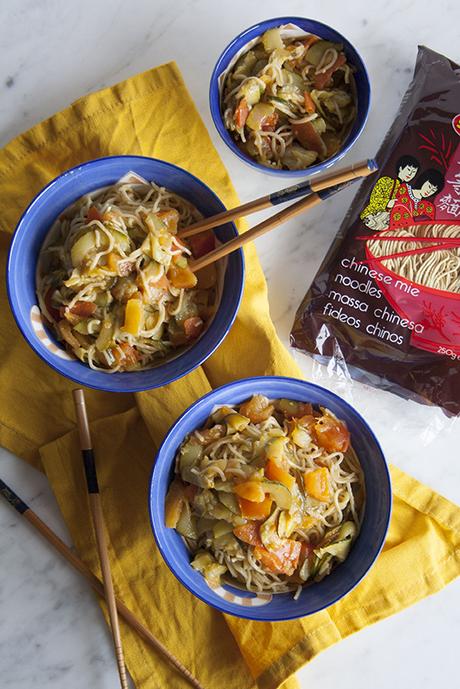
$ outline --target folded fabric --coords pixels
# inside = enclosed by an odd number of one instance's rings
[[[235,325],[214,355],[185,378],[161,389],[135,395],[116,395],[87,390],[87,396],[117,594],[148,628],[194,673],[207,689],[296,688],[295,671],[319,652],[344,637],[403,608],[440,589],[460,573],[460,509],[393,467],[394,509],[386,545],[373,570],[355,590],[331,608],[304,619],[282,623],[258,623],[223,616],[195,598],[181,586],[163,562],[152,537],[147,510],[148,484],[155,450],[169,426],[189,404],[212,388],[247,375],[275,374],[300,376],[299,370],[280,343],[269,316],[266,284],[253,245],[246,247],[247,277],[243,301]],[[62,170],[96,156],[127,153],[154,156],[176,163],[203,179],[229,207],[239,203],[229,179],[174,64],[167,64],[87,97],[11,142],[0,154],[0,192],[4,202],[0,226],[2,261],[19,214],[36,191]],[[42,467],[48,476],[79,554],[95,573],[99,572],[74,424],[71,396],[72,383],[59,377],[31,352],[12,322],[3,287],[1,294],[5,325],[0,332],[0,443],[28,461]],[[123,624],[122,631],[127,667],[139,689],[163,686],[185,688],[188,684]]]

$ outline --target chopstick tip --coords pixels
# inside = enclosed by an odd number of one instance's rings
[[[368,159],[367,164],[370,174],[378,170],[380,168],[379,167],[375,159],[371,158],[372,159]]]
[[[78,389],[74,389],[72,392],[74,401],[75,404],[84,405],[85,402],[84,393],[83,389],[79,388]]]

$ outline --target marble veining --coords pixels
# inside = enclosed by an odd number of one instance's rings
[[[392,120],[413,72],[417,43],[425,44],[459,62],[458,31],[460,8],[449,0],[439,0],[435,7],[426,0],[329,1],[313,7],[300,0],[258,3],[187,0],[126,3],[116,0],[82,0],[78,3],[57,3],[52,0],[20,0],[0,4],[0,145],[80,96],[172,59],[176,61],[243,202],[283,187],[283,180],[253,171],[230,153],[214,130],[208,108],[208,82],[214,63],[224,46],[244,28],[260,20],[282,14],[309,15],[336,27],[356,45],[368,68],[373,89],[372,108],[367,127],[346,160],[351,162],[374,154]],[[10,688],[103,689],[119,685],[110,637],[93,595],[86,585],[10,508],[0,501],[0,687]],[[458,581],[434,597],[329,649],[299,674],[302,688],[321,685],[322,689],[368,689],[403,689],[430,684],[451,684],[457,673],[456,656],[460,618],[460,587]],[[440,411],[421,406],[349,380],[345,370],[333,372],[296,352],[292,353],[306,377],[339,393],[355,405],[374,429],[389,460],[460,503],[459,457],[460,421],[444,417]],[[303,217],[297,217],[256,242],[268,283],[271,314],[282,342],[287,343],[295,311],[328,248],[355,193],[356,187],[346,190]],[[69,537],[45,478],[5,451],[0,451],[0,473],[68,543]],[[253,225],[268,214],[260,213],[249,220]]]

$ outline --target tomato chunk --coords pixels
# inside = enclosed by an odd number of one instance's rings
[[[97,307],[95,303],[91,302],[81,301],[77,301],[73,307],[70,310],[71,313],[82,317],[87,318],[94,314]]]
[[[305,149],[314,151],[321,155],[324,155],[326,151],[326,147],[321,137],[312,124],[313,123],[307,121],[291,125],[295,137]]]
[[[316,420],[314,428],[318,444],[329,452],[346,452],[350,445],[350,434],[344,422],[327,415]]]
[[[90,206],[87,213],[87,221],[89,222],[94,220],[103,221],[103,217],[102,215],[95,206]]]
[[[189,243],[194,258],[198,258],[212,251],[215,247],[215,237],[212,231],[213,230],[209,230],[187,238],[187,242]]]
[[[274,406],[269,403],[266,397],[259,395],[254,395],[251,399],[241,405],[239,410],[240,414],[249,418],[252,423],[259,423],[269,418],[269,416],[274,412]]]
[[[269,551],[263,547],[257,545],[254,549],[254,557],[259,560],[264,567],[270,571],[277,574],[285,574],[289,576],[293,574],[298,565],[301,549],[301,542],[290,539],[285,539],[277,549]]]
[[[115,358],[117,364],[121,364],[127,367],[131,367],[136,365],[139,359],[139,354],[136,349],[127,343],[123,341],[119,346],[124,354],[120,353],[118,349],[113,349],[112,352]]]
[[[335,62],[326,72],[320,73],[315,75],[314,85],[316,89],[321,90],[325,88],[329,83],[335,71],[345,64],[346,58],[344,54],[340,53],[337,58]]]
[[[204,323],[202,319],[197,316],[186,318],[183,324],[185,334],[188,339],[196,339],[201,333],[204,327]]]
[[[256,521],[251,521],[245,524],[234,528],[233,531],[234,535],[240,540],[248,544],[255,546],[263,546],[260,536],[260,522]]]

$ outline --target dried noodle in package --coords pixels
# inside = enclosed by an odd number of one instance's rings
[[[460,415],[460,67],[445,57],[420,46],[413,80],[403,100],[398,114],[377,155],[380,172],[363,183],[329,251],[297,312],[291,334],[291,344],[325,363],[335,356],[344,360],[352,377],[417,401],[441,407],[449,415]]]

